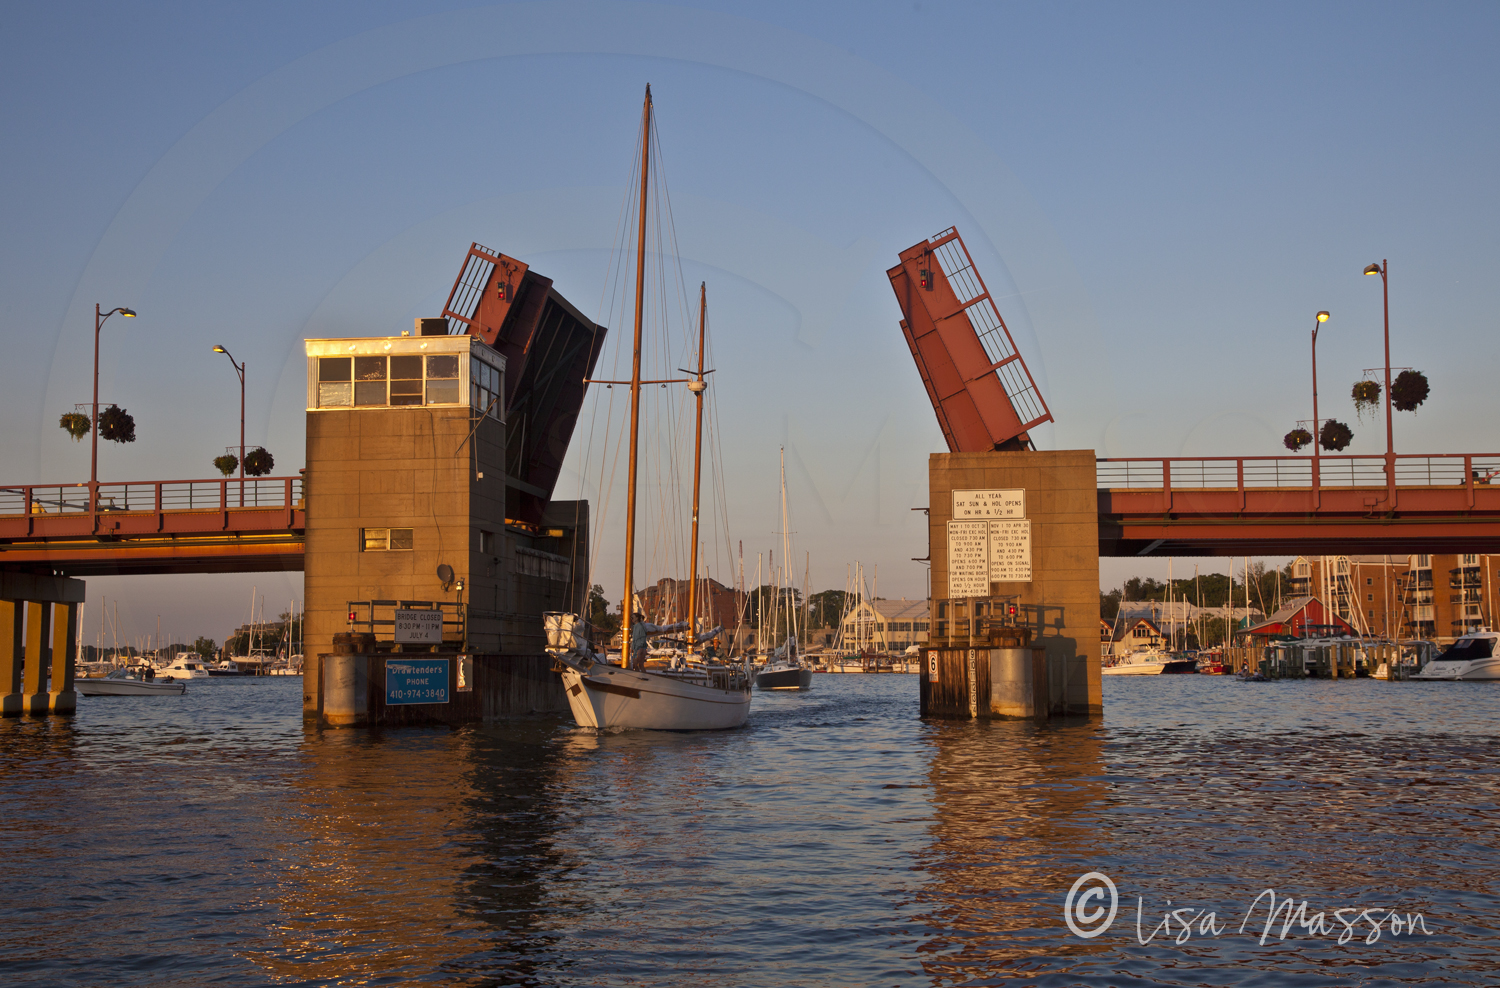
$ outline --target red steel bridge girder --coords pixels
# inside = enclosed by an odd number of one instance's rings
[[[106,510],[89,511],[88,484],[25,485],[0,489],[0,565],[8,569],[45,572],[59,570],[71,576],[118,574],[252,572],[301,569],[306,518],[300,477],[231,480],[154,481],[124,484],[100,483],[98,501]]]
[[[1392,460],[1396,482],[1376,486],[1388,469],[1385,456],[1320,457],[1316,467],[1308,458],[1104,459],[1099,460],[1099,539],[1101,556],[1290,555],[1367,553],[1401,555],[1419,553],[1500,551],[1500,482],[1500,455],[1455,454],[1451,455],[1399,455]],[[1284,474],[1289,482],[1280,486],[1253,486],[1253,478]],[[1132,473],[1153,483],[1131,479],[1128,486],[1115,486]],[[1305,486],[1294,483],[1299,472],[1310,480]],[[1316,487],[1310,482],[1315,471],[1320,479]]]

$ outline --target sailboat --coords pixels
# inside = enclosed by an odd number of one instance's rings
[[[812,670],[801,662],[795,622],[795,609],[791,604],[790,595],[777,586],[777,613],[784,598],[786,602],[788,636],[783,645],[771,656],[769,661],[755,676],[755,686],[762,690],[807,689],[811,686]],[[790,560],[790,530],[786,496],[784,447],[780,455],[780,471],[783,547],[783,560]]]
[[[707,286],[701,287],[697,375],[687,383],[697,402],[697,434],[695,442],[689,606],[687,621],[663,625],[651,623],[635,613],[636,590],[634,569],[642,382],[642,349],[649,180],[653,104],[648,84],[642,109],[641,160],[632,369],[630,381],[600,383],[628,385],[630,394],[628,493],[625,523],[625,561],[621,666],[612,666],[594,651],[589,625],[575,613],[545,613],[546,651],[555,659],[574,718],[582,727],[672,730],[708,730],[736,728],[745,724],[751,704],[749,667],[715,661],[713,655],[674,659],[669,668],[645,668],[648,639],[656,635],[687,630],[690,645],[701,645],[723,631],[718,627],[700,635],[696,624],[699,493],[702,439],[702,398],[706,388],[704,358]]]

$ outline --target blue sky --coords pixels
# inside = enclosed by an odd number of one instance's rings
[[[1381,359],[1379,283],[1358,274],[1370,260],[1391,259],[1392,363],[1426,371],[1434,394],[1418,414],[1397,416],[1398,451],[1494,451],[1493,425],[1482,404],[1496,368],[1500,198],[1496,191],[1499,12],[1493,4],[610,4],[359,3],[9,4],[0,9],[8,57],[0,64],[1,204],[4,482],[86,480],[88,446],[71,444],[55,420],[88,395],[90,306],[132,305],[142,318],[105,329],[100,393],[137,416],[137,443],[101,449],[102,478],[201,477],[237,429],[233,370],[209,348],[221,342],[249,364],[249,437],[288,467],[302,463],[301,341],[305,336],[389,334],[438,309],[469,240],[526,258],[586,312],[599,311],[610,238],[629,169],[641,84],[652,82],[687,282],[709,281],[733,533],[752,554],[777,542],[776,448],[786,444],[792,519],[818,588],[842,586],[846,562],[880,563],[882,596],[925,593],[924,549],[925,457],[943,443],[901,338],[885,271],[900,250],[952,224],[960,227],[1057,418],[1040,442],[1120,456],[1269,454],[1310,407],[1307,352],[1313,312],[1331,310],[1318,347],[1322,409],[1355,427],[1354,453],[1383,450],[1382,429],[1354,421],[1347,388]],[[125,624],[219,637],[246,614],[252,583],[275,602],[300,595],[300,580],[265,574],[204,580],[91,580],[90,594],[119,600]],[[1104,560],[1106,585],[1137,567]]]

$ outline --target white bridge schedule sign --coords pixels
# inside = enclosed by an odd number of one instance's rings
[[[952,597],[989,597],[989,521],[948,521],[948,594]]]
[[[948,595],[952,597],[988,597],[991,583],[1031,582],[1031,521],[1025,517],[1025,489],[952,491],[954,516],[948,523]]]
[[[990,520],[988,537],[989,580],[993,582],[1031,582],[1031,523],[1029,519]]]
[[[1025,489],[1005,489],[1001,490],[952,490],[953,507],[952,518],[959,521],[978,519],[1010,519],[1026,517]]]

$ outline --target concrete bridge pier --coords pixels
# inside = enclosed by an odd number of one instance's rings
[[[6,716],[68,714],[76,711],[75,673],[78,606],[84,600],[84,582],[62,577],[0,572],[0,713]]]
[[[967,607],[1015,608],[1015,618],[1002,621],[1028,633],[1005,646],[1005,630],[989,632],[994,639],[989,649],[966,643],[964,661],[943,669],[943,649],[929,648],[923,672],[924,715],[960,717],[1041,717],[1102,714],[1100,655],[1098,520],[1094,453],[1090,450],[1062,450],[932,454],[929,461],[929,550],[933,602],[967,600]],[[943,700],[956,681],[967,687],[968,703]],[[937,636],[942,615],[933,614],[930,634]]]

